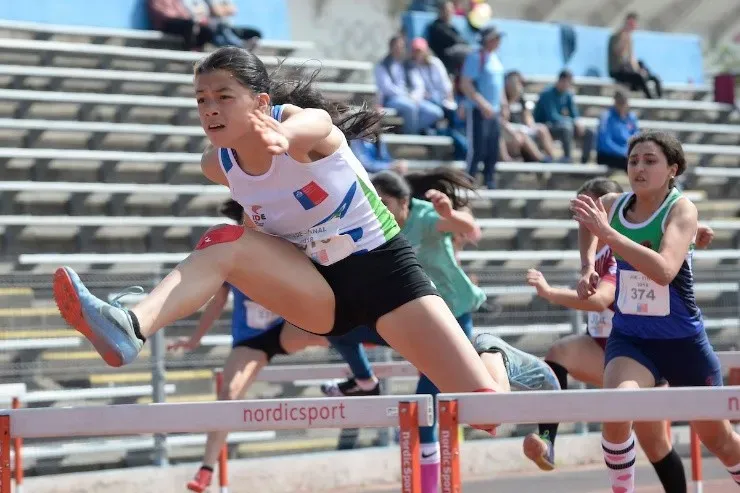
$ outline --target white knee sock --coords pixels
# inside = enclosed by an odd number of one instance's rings
[[[727,469],[731,476],[734,481],[739,485],[740,485],[740,463],[739,463],[735,465],[727,468]]]
[[[616,493],[634,493],[635,477],[635,461],[636,457],[635,440],[634,434],[632,432],[627,441],[620,444],[616,444],[609,442],[602,438],[602,447],[606,464],[608,468],[613,492]]]
[[[433,443],[425,443],[421,444],[421,467],[422,493],[438,493],[439,489],[440,471],[440,447],[438,441]]]

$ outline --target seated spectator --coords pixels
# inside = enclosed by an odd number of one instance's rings
[[[182,37],[184,49],[189,50],[202,51],[208,42],[216,46],[225,46],[229,45],[242,46],[242,41],[229,26],[211,18],[209,7],[205,0],[148,0],[148,8],[152,25],[156,29],[162,32]]]
[[[637,27],[638,16],[634,12],[628,14],[622,27],[610,36],[608,44],[608,66],[610,76],[616,81],[628,85],[631,90],[642,90],[647,98],[662,98],[662,89],[660,80],[655,74],[651,73],[645,64],[641,61],[637,61],[634,52],[633,39],[632,34]],[[648,81],[652,81],[655,86],[655,96],[647,85]]]
[[[628,143],[629,139],[639,131],[637,118],[634,113],[630,111],[627,95],[621,91],[616,91],[614,98],[614,106],[604,112],[600,120],[597,139],[597,162],[616,170],[626,171],[627,167]]]
[[[440,107],[424,98],[425,92],[424,84],[419,73],[412,69],[406,55],[406,47],[404,38],[398,34],[389,41],[389,54],[375,67],[375,76],[378,93],[379,104],[385,107],[395,109],[403,120],[403,132],[407,134],[418,134],[431,128],[444,116]]]
[[[188,51],[193,50],[202,50],[205,44],[211,40],[211,33],[209,29],[196,22],[192,13],[185,5],[183,0],[148,0],[148,9],[151,23],[153,28],[164,33],[182,37],[183,41],[183,48]]]
[[[412,53],[410,67],[417,72],[423,82],[425,91],[424,96],[426,100],[434,103],[439,106],[444,110],[454,111],[457,106],[453,97],[453,87],[452,82],[441,60],[431,54],[427,42],[424,38],[415,38],[412,42]]]
[[[262,36],[260,31],[254,28],[235,26],[232,25],[232,19],[236,14],[238,10],[236,4],[231,0],[206,0],[209,7],[211,20],[215,20],[217,23],[222,24],[231,29],[244,43],[244,47],[250,51],[252,51],[257,47],[258,43]]]
[[[448,72],[457,75],[468,53],[472,52],[472,47],[468,44],[451,22],[455,14],[455,8],[452,1],[444,1],[439,3],[438,14],[438,18],[430,24],[426,36],[430,47],[434,54],[442,61]]]
[[[382,140],[379,134],[374,134],[373,141],[362,139],[355,139],[350,142],[350,146],[353,152],[368,173],[373,174],[385,170],[390,169],[404,175],[408,170],[408,166],[406,161],[393,159],[389,152],[387,145]]]
[[[554,155],[554,144],[549,130],[546,125],[535,123],[534,119],[527,103],[524,98],[523,91],[524,82],[521,73],[517,71],[511,71],[505,75],[505,87],[506,97],[509,103],[509,116],[508,121],[503,122],[504,135],[509,153],[522,156],[525,161],[544,162],[552,162]],[[542,151],[538,148],[537,140],[542,147]]]
[[[562,143],[565,162],[572,162],[572,144],[576,137],[582,139],[582,163],[587,163],[589,159],[593,145],[594,134],[591,130],[584,127],[578,120],[579,115],[574,100],[572,89],[573,77],[571,71],[563,70],[559,75],[556,84],[545,89],[540,94],[534,110],[534,118],[536,122],[545,124],[554,138]]]
[[[218,47],[227,46],[243,46],[243,42],[230,27],[219,18],[211,16],[211,9],[207,0],[186,0],[185,5],[191,11],[194,21],[200,25],[203,32],[209,33],[209,37],[208,42]]]

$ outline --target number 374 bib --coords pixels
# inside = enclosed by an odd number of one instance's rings
[[[666,316],[670,314],[670,306],[669,287],[659,285],[640,272],[624,270],[620,270],[619,277],[619,293],[617,303],[618,308],[623,314],[647,316]]]

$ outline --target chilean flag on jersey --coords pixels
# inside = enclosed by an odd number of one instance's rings
[[[293,192],[294,196],[305,210],[309,210],[323,202],[328,196],[327,192],[318,185],[315,181],[312,181],[300,189]]]

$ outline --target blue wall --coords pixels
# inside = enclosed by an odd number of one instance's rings
[[[0,0],[0,19],[68,25],[78,25],[117,28],[150,29],[145,0]],[[290,39],[290,27],[286,0],[234,0],[239,10],[234,22],[237,25],[253,26],[261,29],[266,39]]]
[[[610,32],[607,28],[555,24],[501,19],[493,22],[505,35],[499,51],[499,56],[507,70],[517,69],[526,75],[554,75],[566,66],[577,76],[608,77],[607,50]],[[700,37],[693,35],[650,32],[635,32],[634,39],[637,58],[644,61],[648,67],[668,83],[704,83],[702,50]],[[436,13],[420,12],[409,12],[404,15],[403,26],[410,37],[424,36],[428,26],[436,17]],[[453,22],[463,36],[473,43],[477,42],[475,33],[471,30],[464,18],[456,18]]]

